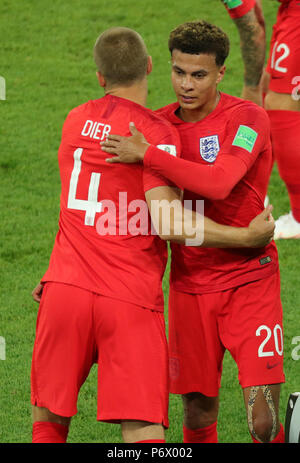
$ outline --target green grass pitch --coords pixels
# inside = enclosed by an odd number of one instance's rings
[[[152,0],[148,2],[140,0],[63,0],[26,0],[2,0],[0,4],[1,47],[0,52],[0,74],[6,80],[6,100],[0,100],[1,250],[1,276],[0,335],[5,341],[5,358],[2,350],[0,365],[0,443],[31,443],[30,366],[36,319],[37,305],[32,300],[30,293],[46,269],[57,229],[60,188],[57,155],[63,121],[70,109],[86,101],[104,95],[97,83],[92,55],[93,45],[98,34],[108,27],[120,25],[136,29],[144,38],[154,62],[153,72],[149,79],[149,93],[148,106],[153,109],[172,102],[173,95],[170,83],[170,68],[167,41],[170,30],[182,22],[201,18],[217,24],[229,34],[231,41],[231,54],[227,62],[227,73],[221,89],[236,96],[240,95],[243,73],[237,30],[219,0]],[[300,362],[293,353],[296,347],[293,342],[300,334],[299,242],[287,241],[278,243],[281,268],[285,339],[285,364],[286,382],[282,387],[280,415],[283,422],[289,393],[300,390]],[[250,442],[241,391],[237,379],[237,369],[230,355],[225,354],[218,429],[220,443]],[[121,442],[120,426],[96,423],[96,370],[94,367],[80,394],[77,415],[72,421],[68,442],[88,443],[99,442],[116,443]],[[275,218],[290,209],[284,186],[275,168],[272,175],[269,192]],[[180,396],[170,396],[170,428],[167,432],[167,443],[182,442],[181,426],[182,412]],[[263,0],[269,40],[278,5],[274,0]],[[166,301],[168,294],[168,270],[164,282]]]

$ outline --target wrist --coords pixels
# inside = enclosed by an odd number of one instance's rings
[[[243,247],[253,247],[255,243],[255,236],[253,236],[253,234],[252,230],[248,227],[243,227],[245,228],[241,228],[241,238],[243,241]]]
[[[153,145],[149,144],[146,144],[145,150],[144,153],[142,160],[144,164],[144,166],[151,167],[151,154],[153,147],[154,149]]]
[[[143,144],[142,142],[141,149],[139,155],[141,161],[143,161],[146,153],[148,149],[150,146],[150,144],[145,142]]]
[[[253,236],[249,228],[247,227],[236,227],[238,228],[234,228],[235,232],[233,236],[233,247],[242,248],[248,247],[252,247],[254,241],[253,240]]]

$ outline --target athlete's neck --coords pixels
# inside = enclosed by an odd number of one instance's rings
[[[197,107],[194,109],[179,107],[177,111],[177,116],[185,122],[189,122],[193,123],[198,122],[202,120],[212,112],[214,111],[218,104],[220,99],[220,93],[221,92],[217,91],[213,98],[206,103],[201,106]]]
[[[127,99],[142,106],[146,106],[148,91],[147,82],[142,81],[132,85],[128,87],[116,87],[105,89],[105,94],[108,95],[108,94],[122,98]]]

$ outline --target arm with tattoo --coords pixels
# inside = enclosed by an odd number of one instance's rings
[[[265,54],[266,44],[264,20],[262,10],[259,2],[257,0],[255,7],[243,16],[234,20],[240,35],[240,41],[241,51],[244,63],[244,86],[242,94],[243,98],[253,101],[262,106],[262,94],[260,85],[265,59]]]

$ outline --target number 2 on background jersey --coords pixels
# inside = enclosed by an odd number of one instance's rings
[[[74,165],[70,181],[68,200],[68,208],[77,210],[86,211],[85,218],[85,225],[94,226],[95,216],[96,212],[101,212],[102,208],[102,203],[97,201],[98,197],[98,193],[100,182],[101,177],[101,173],[92,172],[90,180],[88,196],[88,200],[77,199],[76,196],[78,181],[81,170],[81,158],[83,150],[82,148],[77,148],[74,153]]]
[[[282,61],[286,59],[289,55],[290,54],[290,50],[288,46],[284,43],[277,44],[279,42],[275,42],[272,52],[271,64],[271,68],[283,73],[286,73],[288,69],[287,68],[280,65]],[[275,54],[282,52],[282,53],[275,61]]]

